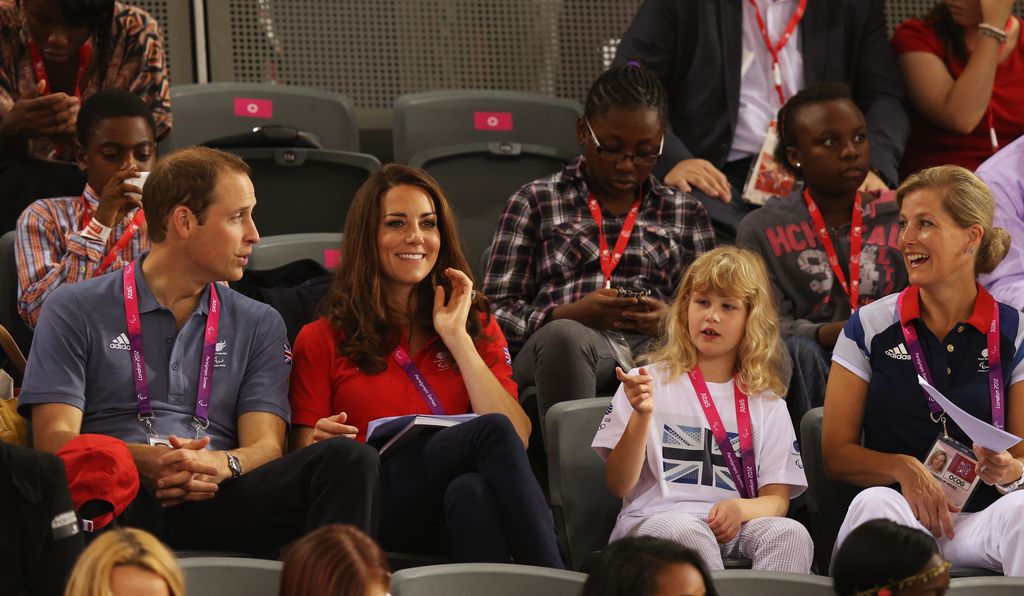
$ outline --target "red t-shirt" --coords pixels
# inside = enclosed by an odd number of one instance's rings
[[[386,359],[387,369],[378,374],[370,375],[360,372],[354,362],[337,354],[337,343],[342,335],[326,319],[322,318],[303,327],[294,343],[289,395],[293,424],[314,427],[318,420],[345,411],[348,416],[346,423],[358,428],[358,441],[365,441],[365,432],[369,422],[378,418],[411,414],[431,414],[425,400],[405,373],[389,355]],[[412,358],[448,414],[464,414],[470,412],[469,395],[454,359],[438,335],[429,340]],[[484,361],[512,399],[516,399],[517,387],[512,378],[511,360],[505,338],[493,316],[475,345]],[[403,332],[400,344],[409,351],[408,338]]]
[[[929,121],[911,106],[910,111],[912,128],[905,150],[900,174],[902,179],[923,168],[946,164],[960,165],[973,171],[993,154],[989,133],[987,114],[983,116],[975,130],[964,136],[944,129]],[[1016,50],[1003,62],[998,65],[990,104],[993,112],[993,122],[1000,147],[1004,147],[1024,133],[1024,35],[1020,35]],[[947,53],[946,45],[937,35],[928,20],[912,19],[900,24],[890,41],[895,56],[911,52],[927,52],[936,55],[946,64],[951,76],[958,78],[966,66],[965,62]]]

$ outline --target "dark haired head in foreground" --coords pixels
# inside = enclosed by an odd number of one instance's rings
[[[929,535],[917,529],[900,525],[888,520],[879,519],[865,523],[851,532],[835,556],[832,570],[835,593],[840,596],[866,596],[886,593],[890,595],[904,594],[941,595],[948,589],[950,579],[948,571],[949,563],[942,558],[935,540]]]
[[[595,565],[585,584],[582,596],[660,596],[666,595],[718,596],[713,583],[699,556],[692,550],[672,541],[652,537],[642,536],[624,538],[609,545]]]

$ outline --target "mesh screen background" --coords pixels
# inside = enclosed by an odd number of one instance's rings
[[[217,81],[268,82],[312,86],[349,95],[359,108],[390,108],[398,95],[435,89],[472,88],[527,91],[581,100],[592,80],[609,64],[617,39],[638,8],[642,0],[347,0],[342,3],[330,0],[225,0],[207,3],[211,41],[211,79]]]
[[[157,20],[164,35],[165,55],[172,84],[182,84],[195,82],[193,58],[194,54],[192,25],[190,15],[190,0],[127,0],[130,4],[141,7]]]
[[[610,62],[619,38],[643,0],[205,0],[211,81],[270,82],[310,86],[349,95],[359,108],[390,109],[396,97],[406,93],[455,88],[518,90],[582,100],[591,82]],[[192,60],[192,33],[188,15],[189,0],[134,0],[153,14],[164,28],[170,62]],[[905,19],[927,14],[936,0],[889,0],[886,4],[887,27],[889,34]],[[192,69],[177,68],[173,81],[177,83],[191,82]],[[1015,5],[1016,14],[1024,16],[1024,2]],[[177,17],[183,7],[185,18]]]

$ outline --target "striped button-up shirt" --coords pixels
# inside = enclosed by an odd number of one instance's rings
[[[527,184],[511,197],[499,224],[483,284],[483,291],[492,302],[495,314],[511,347],[519,349],[530,335],[546,322],[556,306],[573,302],[604,286],[597,227],[587,204],[589,193],[583,174],[584,158],[579,157],[556,174]],[[654,297],[669,303],[685,270],[696,257],[714,247],[714,236],[709,217],[703,205],[689,195],[664,185],[652,176],[644,184],[644,192],[636,224],[622,258],[612,273],[612,286],[642,286],[651,290]],[[618,238],[625,218],[603,211],[603,232],[611,245]]]
[[[99,204],[97,196],[87,185],[82,196],[52,198],[35,201],[20,215],[17,226],[16,251],[18,275],[18,308],[21,315],[32,327],[36,324],[45,298],[61,284],[78,282],[93,277],[96,269],[124,232],[134,214],[134,210],[114,226],[106,244],[83,235],[85,202],[94,213]],[[107,271],[118,270],[150,247],[144,225],[135,235],[122,253],[112,262]]]

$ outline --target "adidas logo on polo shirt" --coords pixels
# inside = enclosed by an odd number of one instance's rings
[[[131,350],[130,343],[125,333],[121,333],[121,334],[114,338],[109,345],[110,349],[121,350]]]
[[[895,347],[885,350],[885,354],[891,358],[898,360],[910,360],[910,356],[906,349],[904,344],[901,343]]]

